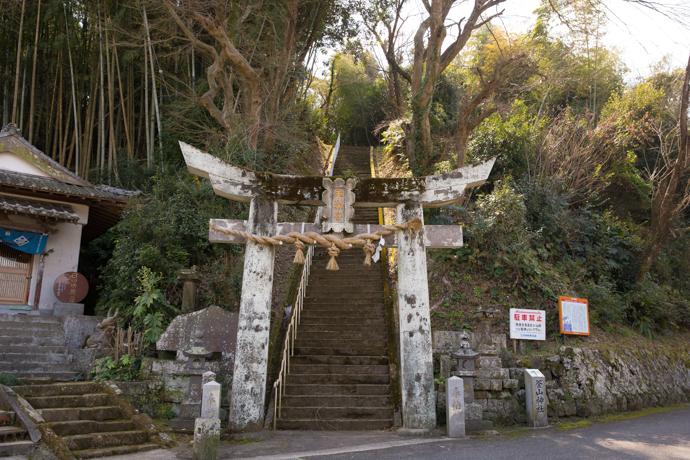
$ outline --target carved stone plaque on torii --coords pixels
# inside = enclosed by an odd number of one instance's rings
[[[428,285],[425,248],[454,248],[463,246],[462,226],[456,225],[423,225],[423,207],[438,207],[458,202],[466,189],[483,184],[488,177],[495,160],[437,175],[415,178],[382,178],[350,179],[284,175],[254,172],[230,165],[181,141],[181,149],[190,172],[209,179],[216,194],[235,201],[250,203],[249,220],[210,219],[209,240],[215,243],[246,244],[233,381],[231,390],[229,424],[232,431],[245,431],[261,429],[264,419],[274,253],[274,247],[244,238],[243,234],[269,237],[299,233],[325,234],[332,239],[336,237],[348,238],[348,234],[373,234],[390,228],[378,225],[351,223],[354,207],[396,208],[397,224],[415,221],[420,224],[396,231],[393,240],[386,245],[399,248],[397,294],[399,314],[400,373],[403,426],[410,429],[430,429],[436,427],[436,416]],[[324,206],[322,225],[304,222],[277,222],[277,204]]]

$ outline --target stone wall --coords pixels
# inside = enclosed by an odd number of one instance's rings
[[[551,417],[579,416],[583,417],[621,411],[635,410],[646,407],[671,404],[690,400],[690,353],[686,351],[671,351],[659,348],[651,350],[642,349],[600,350],[571,347],[560,347],[558,354],[542,358],[532,359],[529,365],[541,369],[547,380],[547,394],[549,401],[549,413]],[[522,373],[512,369],[516,377]]]
[[[540,369],[546,378],[549,420],[573,416],[584,417],[690,401],[690,354],[687,344],[680,344],[676,350],[667,347],[641,348],[622,348],[615,350],[571,347],[561,346],[556,353],[537,356],[515,356],[505,348],[505,334],[493,334],[491,340],[497,349],[495,354],[482,353],[482,345],[470,334],[472,346],[480,351],[474,385],[474,402],[482,407],[483,428],[488,428],[486,421],[502,425],[526,423],[524,379],[524,368]],[[435,331],[434,338],[435,371],[440,379],[446,378],[440,374],[440,365],[447,350],[458,349],[460,332]]]

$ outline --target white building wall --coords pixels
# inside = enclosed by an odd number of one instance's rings
[[[32,164],[10,153],[6,153],[0,152],[0,169],[23,173],[36,175],[44,177],[48,177],[48,175]]]
[[[39,310],[53,310],[55,304],[60,302],[55,296],[53,289],[53,284],[58,276],[66,272],[77,271],[78,267],[82,230],[83,224],[79,223],[61,223],[56,226],[56,231],[50,234],[47,242],[46,249],[48,251],[52,250],[49,255],[45,257],[44,271],[39,304]],[[86,216],[88,216],[88,207],[82,206],[85,210]],[[38,263],[33,264],[38,268]],[[39,255],[34,258],[38,259]],[[76,208],[76,205],[71,205]]]

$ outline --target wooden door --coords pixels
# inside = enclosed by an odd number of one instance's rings
[[[0,242],[0,303],[11,304],[27,304],[31,278],[33,255],[24,253],[16,250]]]

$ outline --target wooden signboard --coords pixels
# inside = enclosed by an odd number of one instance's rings
[[[573,335],[590,336],[590,327],[588,305],[588,299],[560,296],[558,303],[559,315],[560,333],[566,335]]]
[[[55,295],[61,302],[68,303],[77,303],[84,299],[89,291],[89,287],[87,279],[81,274],[77,272],[66,272],[57,277],[53,287]]]

